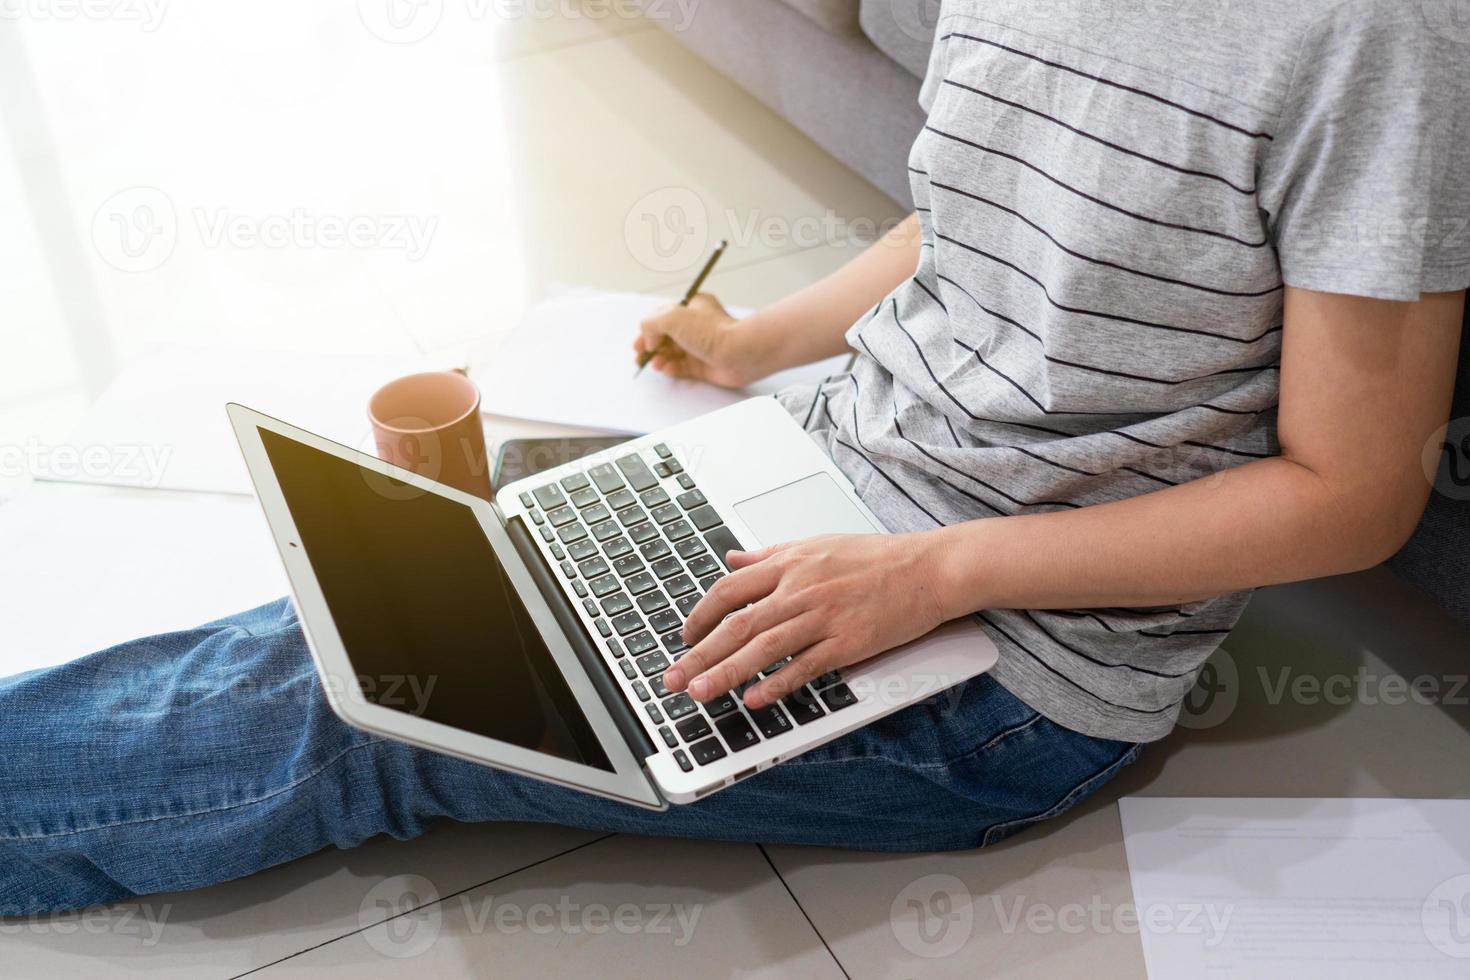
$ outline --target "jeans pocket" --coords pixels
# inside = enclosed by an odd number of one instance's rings
[[[1120,743],[1094,739],[1088,739],[1098,746],[1116,746],[1121,748],[1109,759],[1105,756],[1099,769],[1084,770],[1079,778],[1074,774],[1069,777],[1070,789],[1067,782],[1060,783],[1051,789],[1055,802],[1042,807],[1032,814],[992,824],[982,834],[980,847],[990,846],[1035,825],[1059,816],[1090,796],[1139,755],[1143,746],[1139,744]],[[1087,737],[1069,733],[1080,739]]]

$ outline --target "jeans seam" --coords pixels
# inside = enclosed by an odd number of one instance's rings
[[[1080,781],[1060,800],[1047,809],[1037,814],[995,824],[985,830],[981,838],[982,846],[990,845],[993,834],[1018,825],[1026,825],[1043,821],[1063,812],[1083,794],[1085,789],[1102,778],[1106,777],[1136,756],[1141,746],[1133,745],[1116,759],[1098,771]]]
[[[376,747],[384,739],[375,738],[344,749],[310,773],[284,786],[256,798],[223,806],[206,808],[187,812],[140,819],[124,820],[55,833],[34,835],[20,834],[0,834],[0,842],[22,842],[43,841],[126,827],[150,824],[179,819],[187,819],[221,813],[261,804],[293,790],[317,778],[345,757],[359,749]]]

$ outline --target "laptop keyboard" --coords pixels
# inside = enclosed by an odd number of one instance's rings
[[[752,712],[738,698],[754,681],[702,704],[684,693],[672,694],[663,683],[663,672],[689,649],[682,638],[683,621],[701,598],[727,571],[726,552],[741,545],[666,444],[657,444],[648,458],[633,452],[523,493],[520,499],[557,564],[561,583],[589,615],[626,697],[643,714],[684,771],[712,763],[857,702],[838,672],[829,672],[772,705]],[[786,658],[760,673],[765,678],[790,662]]]

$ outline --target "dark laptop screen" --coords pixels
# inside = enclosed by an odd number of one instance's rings
[[[415,488],[260,427],[261,439],[366,700],[452,727],[611,772],[613,768],[469,506]]]

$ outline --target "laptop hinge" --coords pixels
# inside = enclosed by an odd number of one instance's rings
[[[523,520],[517,516],[504,520],[504,525],[526,568],[549,607],[593,685],[630,748],[639,758],[645,759],[654,754],[656,749],[611,673],[609,664],[592,643],[569,601],[534,542]]]

